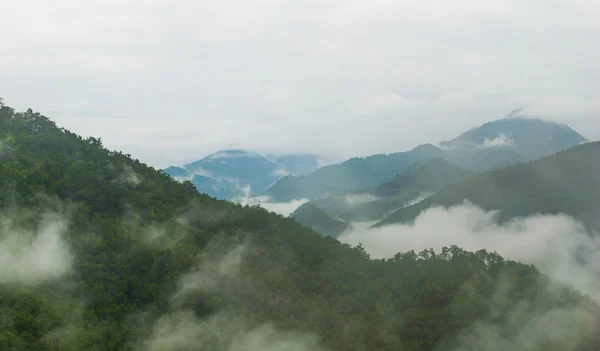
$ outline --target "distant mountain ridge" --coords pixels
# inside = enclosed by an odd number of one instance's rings
[[[537,159],[586,142],[583,136],[567,126],[539,119],[517,116],[486,123],[463,133],[451,140],[439,143],[439,148],[431,144],[424,144],[410,151],[351,159],[342,163],[324,167],[308,175],[282,178],[265,192],[275,202],[286,202],[296,199],[304,199],[314,200],[355,190],[360,190],[379,185],[406,169],[413,163],[422,159],[437,157],[445,159],[458,166],[474,172],[483,172]]]
[[[467,131],[452,140],[441,142],[440,147],[445,150],[474,151],[488,149],[502,149],[514,151],[529,160],[537,159],[588,141],[587,139],[566,125],[534,118],[519,116],[515,116],[486,123],[476,128]]]
[[[440,158],[432,158],[418,161],[404,171],[398,174],[389,181],[379,186],[360,191],[356,191],[342,195],[334,196],[308,202],[299,207],[291,216],[301,223],[311,227],[322,234],[339,235],[341,230],[350,227],[350,222],[365,222],[381,220],[391,213],[401,208],[432,194],[448,185],[466,178],[475,174]]]
[[[295,199],[316,199],[325,197],[329,195],[339,195],[348,191],[376,186],[388,180],[398,173],[406,169],[416,161],[429,158],[442,156],[444,152],[439,148],[429,144],[423,144],[409,151],[390,154],[386,155],[382,154],[359,158],[352,158],[340,164],[325,166],[310,174],[298,177],[290,176],[281,179],[264,193],[275,202],[288,202]]]
[[[312,172],[322,166],[323,162],[320,158],[313,154],[283,155],[271,155],[270,159],[251,151],[236,149],[220,150],[197,161],[189,163],[182,167],[170,166],[163,171],[178,180],[191,180],[199,191],[220,199],[231,200],[237,198],[261,193],[281,178],[290,174],[299,175]]]
[[[498,221],[504,221],[519,217],[524,217],[537,214],[554,214],[563,213],[579,219],[592,228],[600,228],[600,142],[593,142],[577,146],[540,159],[539,160],[481,174],[451,185],[422,201],[414,205],[400,209],[376,225],[379,226],[408,222],[413,220],[426,209],[436,206],[450,207],[468,201],[486,210],[499,210]]]

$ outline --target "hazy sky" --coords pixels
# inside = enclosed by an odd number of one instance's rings
[[[600,3],[596,0],[457,0],[453,1],[403,0],[199,0],[119,0],[87,1],[63,0],[21,0],[3,2],[0,8],[0,95],[16,109],[34,108],[76,133],[101,137],[110,148],[118,148],[158,167],[198,158],[233,143],[235,147],[288,151],[322,151],[355,155],[406,150],[420,143],[441,141],[471,127],[502,116],[521,106],[528,113],[569,124],[590,139],[600,139],[600,20]]]

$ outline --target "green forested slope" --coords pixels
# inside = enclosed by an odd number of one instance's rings
[[[503,260],[499,255],[482,251],[473,254],[454,247],[438,252],[404,253],[387,260],[371,260],[361,247],[351,248],[294,222],[256,207],[244,207],[198,194],[191,183],[176,183],[170,177],[121,153],[106,150],[98,139],[80,137],[55,126],[49,119],[31,111],[18,113],[3,105],[0,110],[0,350],[311,350],[493,350],[497,349],[526,350],[597,350],[599,344],[595,337],[596,303],[569,288],[557,286],[531,266]]]
[[[333,218],[323,210],[311,202],[302,205],[292,213],[291,217],[299,223],[310,227],[315,231],[324,234],[336,237],[350,227],[350,225],[342,221],[337,220]]]
[[[486,210],[500,210],[499,219],[503,220],[537,214],[548,214],[565,213],[581,219],[591,226],[597,226],[600,213],[600,141],[581,145],[535,161],[481,174],[458,183],[449,186],[423,201],[412,206],[400,209],[377,225],[382,225],[413,220],[424,210],[433,206],[450,206],[459,204],[466,200]]]

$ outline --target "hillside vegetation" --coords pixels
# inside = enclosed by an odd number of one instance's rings
[[[557,285],[532,266],[505,260],[487,251],[467,252],[455,246],[436,251],[400,253],[387,260],[372,260],[361,246],[352,248],[283,217],[256,207],[244,207],[199,194],[191,182],[178,183],[167,175],[124,154],[104,148],[100,139],[80,137],[55,125],[52,121],[34,111],[17,112],[6,106],[0,106],[0,308],[0,349],[5,350],[372,350],[597,350],[600,345],[597,335],[598,304],[571,288]]]

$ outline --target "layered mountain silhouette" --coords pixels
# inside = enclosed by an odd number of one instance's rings
[[[199,191],[220,199],[232,200],[236,198],[262,193],[279,179],[290,174],[299,175],[312,172],[320,167],[323,163],[319,157],[310,154],[288,155],[271,155],[269,159],[259,154],[244,150],[221,150],[202,159],[180,167],[170,166],[163,171],[178,180],[190,180]]]
[[[443,156],[444,152],[441,149],[430,144],[425,144],[417,147],[413,150],[385,155],[383,154],[360,158],[352,158],[340,164],[325,166],[310,174],[303,176],[289,176],[281,179],[264,193],[274,202],[288,202],[295,199],[317,199],[332,195],[339,195],[348,191],[376,186],[390,179],[395,175],[411,166],[416,161],[428,158]]]
[[[381,226],[396,223],[410,222],[426,209],[436,206],[446,207],[460,204],[467,201],[484,209],[498,211],[498,220],[502,222],[518,217],[524,217],[537,214],[553,214],[564,213],[579,219],[589,226],[600,229],[600,142],[593,142],[571,148],[535,161],[481,174],[451,185],[418,203],[398,210],[376,225]]]
[[[305,176],[289,176],[281,179],[264,193],[275,202],[286,202],[296,199],[319,199],[332,195],[340,195],[352,190],[360,190],[379,185],[406,169],[418,160],[435,157],[443,158],[470,171],[483,172],[537,159],[586,142],[585,138],[567,126],[538,119],[523,117],[513,117],[487,123],[463,133],[456,138],[449,141],[441,142],[439,148],[430,144],[422,145],[410,151],[383,155],[376,155],[360,158],[354,158],[340,164],[330,165]]]
[[[532,350],[599,350],[598,330],[600,310],[596,301],[571,287],[556,282],[529,263],[517,263],[485,250],[470,252],[454,245],[436,250],[399,252],[387,259],[372,259],[362,245],[352,247],[264,209],[221,201],[199,193],[190,181],[176,182],[172,177],[121,152],[106,149],[99,138],[84,138],[60,127],[34,111],[16,112],[0,102],[0,273],[0,350],[186,350],[199,348],[213,350],[444,350],[493,348],[514,349],[514,344]],[[442,190],[448,196],[470,190],[484,201],[490,197],[517,216],[530,213],[541,204],[552,210],[564,209],[579,213],[598,208],[599,143],[580,146],[529,165],[521,165],[471,178]],[[202,163],[221,168],[220,161],[236,159],[219,156]],[[415,180],[408,176],[398,183],[413,185]],[[439,185],[439,179],[423,183]]]
[[[324,234],[337,235],[341,234],[340,229],[347,229],[351,222],[360,222],[381,220],[396,210],[425,198],[448,185],[457,182],[475,174],[440,158],[419,160],[406,170],[398,174],[390,180],[378,186],[360,191],[349,192],[343,195],[333,196],[308,202],[299,207],[291,216],[298,221],[313,228],[314,230]]]

